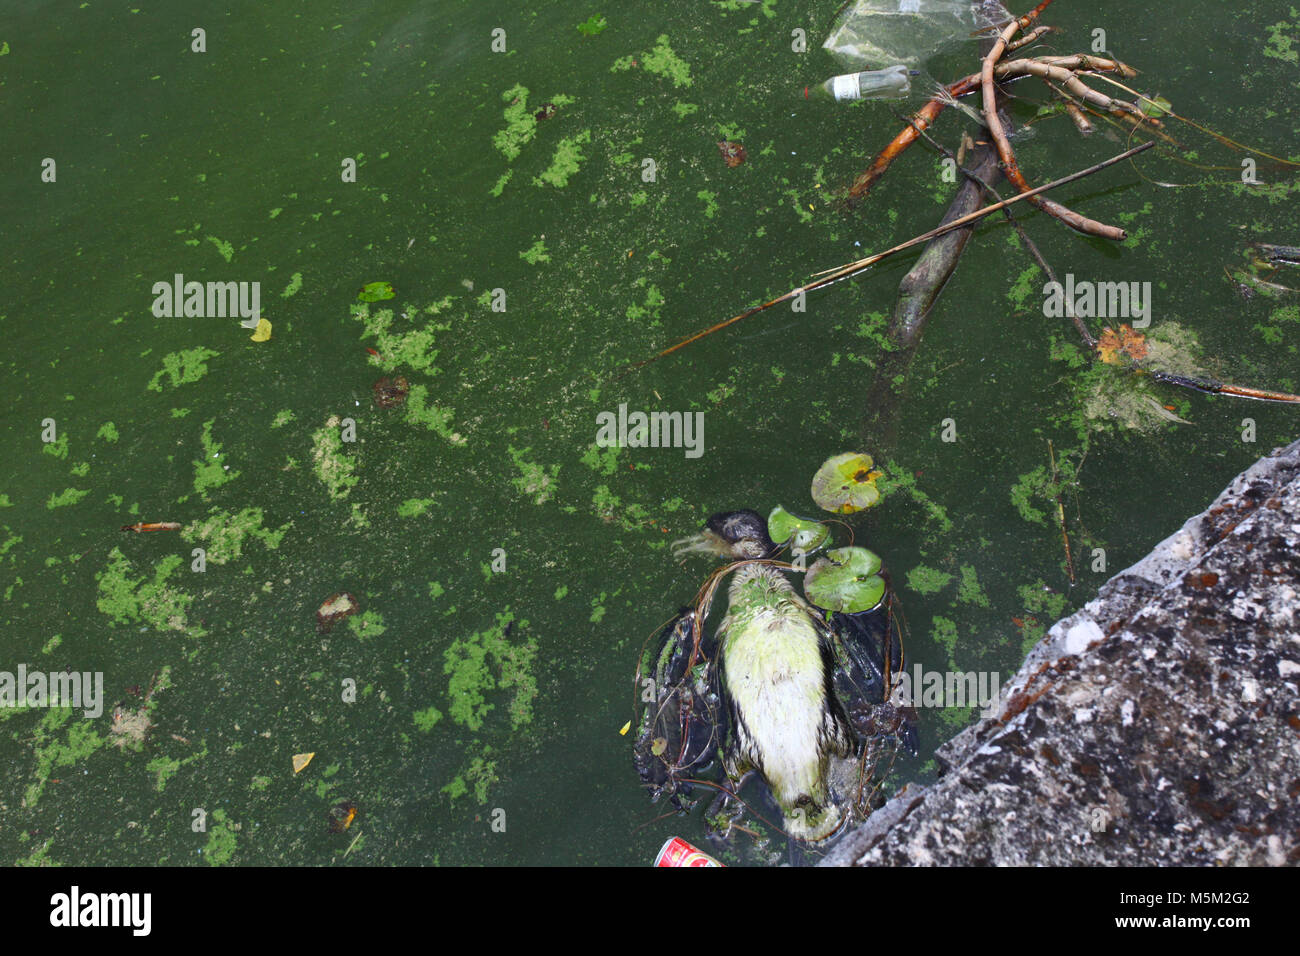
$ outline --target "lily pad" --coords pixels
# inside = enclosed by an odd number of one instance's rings
[[[886,584],[879,572],[883,563],[876,553],[860,547],[847,547],[832,550],[813,564],[807,573],[804,583],[805,594],[812,603],[823,609],[845,613],[868,611],[880,605],[885,596]]]
[[[873,458],[866,453],[846,453],[828,459],[819,469],[812,482],[811,494],[814,501],[824,510],[839,514],[849,514],[875,506],[881,500],[882,495],[876,483],[882,472],[873,468]]]
[[[365,284],[358,294],[358,300],[366,302],[373,302],[391,299],[395,297],[395,292],[391,283],[385,282],[372,282]]]
[[[1172,101],[1158,95],[1153,97],[1141,96],[1138,102],[1139,108],[1147,117],[1158,117],[1172,112]]]
[[[788,512],[779,505],[772,510],[767,520],[767,530],[772,541],[779,545],[790,544],[792,549],[808,554],[821,548],[829,539],[830,529],[820,522],[800,517]]]

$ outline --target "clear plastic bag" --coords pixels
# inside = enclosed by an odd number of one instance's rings
[[[1012,18],[1001,3],[982,0],[853,0],[840,17],[823,47],[845,66],[854,70],[879,69],[896,63],[920,69],[928,59],[960,42],[974,43],[971,32]]]

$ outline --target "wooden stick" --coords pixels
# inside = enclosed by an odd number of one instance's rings
[[[1057,278],[1052,268],[1020,223],[1005,206],[1002,211],[1005,217],[1016,230],[1019,237],[1023,244],[1050,281],[1057,282]],[[981,188],[990,201],[997,202],[1003,198],[992,185],[973,171],[963,167],[956,157],[949,150],[926,133],[919,134],[932,146],[954,160],[962,174]],[[1086,354],[1091,355],[1096,349],[1097,341],[1086,324],[1076,313],[1071,302],[1067,301],[1065,305],[1066,315],[1075,326],[1088,350]]]
[[[1075,576],[1073,566],[1072,555],[1058,481],[1059,475],[1055,460],[1053,445],[1049,438],[1048,442],[1049,450],[1049,457],[1052,469],[1052,483],[1057,486],[1055,501],[1057,505],[1057,515],[1063,541],[1067,565],[1068,578],[1072,586],[1075,582]]]
[[[890,166],[919,136],[919,131],[930,127],[950,104],[950,100],[974,92],[980,85],[981,73],[973,73],[956,81],[945,88],[946,95],[934,97],[912,116],[908,124],[876,157],[869,168],[855,179],[847,192],[851,203],[864,197]],[[1019,59],[996,64],[993,75],[999,80],[1005,81],[1029,75],[1022,65],[1033,63],[1061,64],[1068,69],[1067,63],[1088,64],[1087,69],[1097,72],[1117,72],[1125,76],[1135,75],[1136,71],[1121,62],[1082,54],[1071,56],[1042,57],[1031,59]]]
[[[1051,0],[1044,0],[1034,11],[1009,25],[1004,29],[983,62],[981,73],[981,87],[984,120],[1002,161],[1004,175],[1022,195],[1029,195],[1030,187],[1019,167],[1006,133],[997,117],[994,84],[994,67],[1014,34],[1039,14]],[[1038,208],[1083,233],[1119,241],[1127,237],[1124,230],[1085,217],[1050,199],[1036,198],[1030,201]]]
[[[1213,382],[1204,381],[1157,371],[1149,372],[1153,381],[1185,387],[1210,394],[1221,394],[1263,401],[1300,404],[1300,395]]]
[[[716,324],[681,341],[648,359],[629,365],[624,373],[640,368],[677,351],[698,340],[750,316],[792,299],[800,294],[819,289],[844,279],[850,278],[889,256],[980,219],[1015,203],[1029,199],[1043,192],[1076,181],[1133,156],[1153,146],[1153,142],[1148,141],[1088,168],[982,208],[973,213],[963,216],[886,250],[845,265],[813,274],[816,281],[794,289],[770,301],[754,307]]]

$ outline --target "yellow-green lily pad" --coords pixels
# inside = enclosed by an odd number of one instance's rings
[[[780,546],[789,543],[793,551],[799,551],[808,554],[821,548],[829,539],[830,529],[820,522],[793,515],[779,505],[772,510],[767,520],[768,533],[773,542]]]
[[[872,456],[864,453],[845,453],[828,459],[819,469],[813,479],[811,493],[813,500],[824,510],[839,514],[849,514],[875,506],[883,497],[876,483],[882,472],[874,469]]]
[[[818,559],[808,571],[804,583],[805,594],[812,603],[823,609],[845,613],[854,613],[872,610],[880,605],[885,596],[886,584],[879,572],[883,563],[876,553],[860,547],[846,547],[829,551],[826,556]]]
[[[371,282],[364,285],[358,295],[360,301],[369,302],[384,301],[395,297],[395,292],[391,283],[385,282]]]

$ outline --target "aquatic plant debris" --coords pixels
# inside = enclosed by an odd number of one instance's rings
[[[886,592],[886,585],[879,572],[882,566],[882,560],[873,552],[861,547],[848,547],[831,550],[810,567],[804,581],[805,594],[812,603],[826,610],[850,613],[869,611],[880,605]]]
[[[207,360],[221,355],[217,351],[201,347],[170,353],[163,357],[163,367],[151,379],[147,386],[150,391],[163,392],[161,381],[165,375],[169,380],[169,384],[174,388],[197,381],[209,372]]]
[[[359,292],[357,298],[363,302],[374,302],[388,300],[394,298],[396,294],[391,282],[376,281],[365,284]]]
[[[811,491],[812,498],[823,510],[840,514],[850,514],[875,506],[882,498],[877,482],[882,472],[874,468],[874,463],[870,454],[851,452],[830,458],[819,468],[813,480]]]
[[[769,537],[778,545],[789,543],[793,552],[810,553],[822,547],[830,537],[830,528],[818,521],[795,516],[778,504],[770,513],[767,520],[767,529]]]

